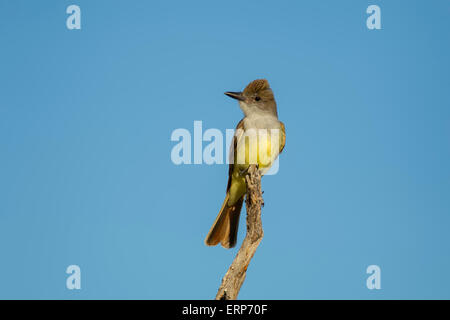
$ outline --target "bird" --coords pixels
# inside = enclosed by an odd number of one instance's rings
[[[232,248],[236,245],[240,214],[247,188],[245,176],[250,164],[256,164],[261,175],[265,174],[284,148],[286,140],[285,126],[278,118],[277,105],[272,90],[267,79],[258,79],[251,82],[240,92],[224,92],[227,96],[237,100],[244,116],[237,125],[230,148],[230,162],[228,170],[228,180],[225,199],[217,216],[205,239],[205,245],[210,246],[215,246],[220,243],[226,249]]]

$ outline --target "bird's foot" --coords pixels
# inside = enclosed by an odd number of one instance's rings
[[[264,200],[261,196],[261,206],[264,207],[265,203],[264,204]],[[262,191],[261,193],[263,196],[264,192],[264,191]]]

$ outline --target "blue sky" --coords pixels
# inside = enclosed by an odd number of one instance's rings
[[[227,165],[174,165],[169,157],[174,144],[169,138],[176,128],[193,129],[193,122],[201,119],[204,128],[232,129],[243,116],[236,103],[222,93],[241,90],[251,79],[268,78],[277,98],[279,117],[286,124],[287,144],[280,160],[280,172],[263,179],[265,206],[263,210],[264,238],[251,264],[239,297],[245,299],[450,299],[450,90],[450,3],[446,1],[179,1],[14,1],[0,2],[0,298],[49,299],[212,299],[237,250],[205,246],[202,242],[224,199],[227,176]],[[73,3],[81,6],[82,30],[66,29],[66,8]],[[66,267],[73,264],[81,266],[81,290],[66,290]],[[366,267],[373,264],[381,266],[381,290],[366,289]],[[382,30],[368,30],[366,8],[373,3],[381,7]],[[245,236],[245,221],[242,214],[238,244]]]

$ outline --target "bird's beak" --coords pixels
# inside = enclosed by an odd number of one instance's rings
[[[226,95],[232,98],[236,99],[240,101],[244,101],[246,99],[243,96],[242,92],[225,92],[225,96]]]

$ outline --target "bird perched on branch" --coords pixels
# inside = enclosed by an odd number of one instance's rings
[[[283,123],[278,120],[277,107],[272,91],[267,80],[263,79],[253,80],[242,92],[225,92],[225,95],[238,100],[240,107],[244,114],[244,118],[238,123],[230,149],[230,158],[229,173],[226,196],[221,208],[205,240],[206,245],[214,246],[220,243],[225,248],[232,248],[236,244],[240,213],[247,188],[245,177],[246,172],[250,164],[257,164],[262,176],[266,173],[283,149],[285,145],[285,128]]]

